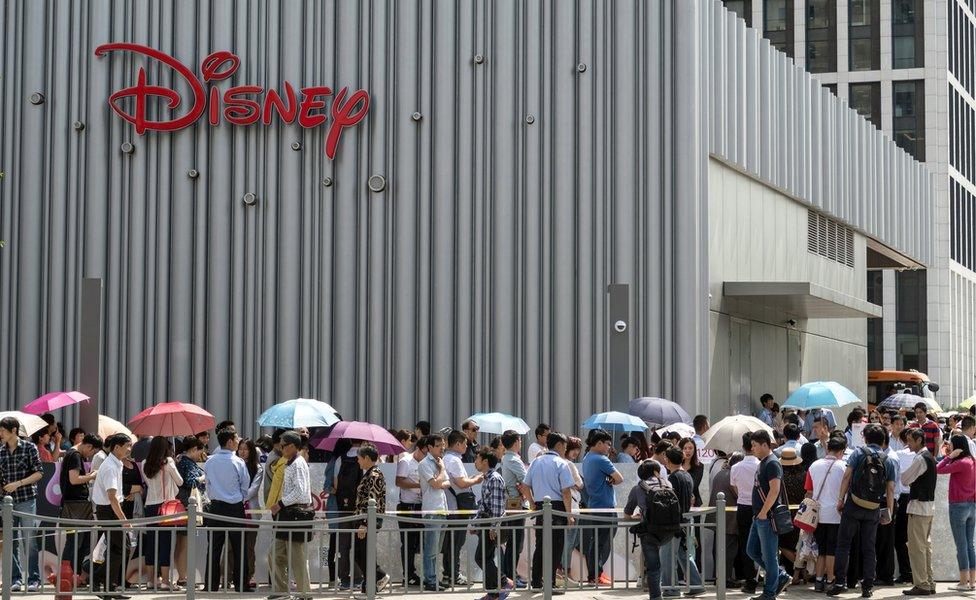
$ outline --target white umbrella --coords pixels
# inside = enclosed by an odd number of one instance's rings
[[[530,427],[520,418],[500,412],[493,412],[489,413],[477,413],[472,415],[467,419],[475,422],[478,426],[481,433],[501,434],[508,430],[513,430],[520,435],[524,435],[530,431]]]
[[[129,436],[134,443],[137,439],[136,436],[124,425],[120,422],[104,415],[99,415],[98,422],[98,435],[104,440],[108,437],[117,433],[123,433]]]
[[[683,438],[691,438],[696,434],[693,426],[678,422],[655,430],[659,437],[663,437],[665,433],[676,432]]]
[[[716,423],[702,436],[705,443],[704,449],[716,450],[731,453],[742,449],[742,435],[747,432],[766,431],[772,438],[774,430],[757,418],[746,415],[734,415],[723,418]]]
[[[20,433],[25,436],[29,436],[42,429],[48,426],[47,422],[42,419],[38,416],[20,411],[4,411],[0,413],[0,419],[10,417],[17,418],[21,426]]]

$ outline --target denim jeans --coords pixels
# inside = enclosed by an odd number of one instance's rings
[[[956,548],[957,565],[960,571],[976,569],[976,548],[974,548],[974,527],[976,527],[976,502],[949,503],[949,512],[950,526]]]
[[[432,515],[425,515],[424,519],[431,522],[425,526],[423,541],[423,576],[425,584],[434,585],[437,583],[437,557],[441,550],[443,538],[444,538],[443,517]]]
[[[763,594],[771,599],[776,597],[779,582],[785,577],[789,577],[785,570],[780,567],[778,557],[779,536],[773,530],[771,522],[768,518],[763,520],[755,519],[750,529],[747,544],[747,553],[755,562],[763,566],[766,574],[764,579]]]
[[[578,528],[570,528],[566,533],[563,552],[561,557],[560,564],[568,576],[570,568],[573,550],[578,546],[580,537]]]
[[[685,577],[693,590],[699,590],[703,588],[702,577],[695,561],[694,554],[688,551],[686,537],[677,537],[661,546],[660,551],[660,560],[661,580],[664,587],[675,587],[673,574],[677,573]],[[672,562],[676,562],[676,569],[671,569]],[[677,546],[677,557],[673,554]],[[686,566],[691,573],[685,573]]]
[[[660,558],[661,547],[642,538],[641,542],[644,564],[644,579],[648,587],[650,600],[659,600],[662,596],[661,557]]]
[[[12,526],[16,528],[25,528],[15,533],[14,537],[24,539],[28,560],[28,584],[40,584],[39,560],[37,531],[33,531],[37,524],[36,518],[30,517],[20,517],[14,516]],[[12,583],[18,583],[23,584],[23,576],[20,558],[20,543],[15,543],[13,547]],[[36,503],[35,498],[12,505],[14,511],[36,515]]]
[[[583,521],[582,525],[599,527],[582,529],[583,550],[586,560],[589,579],[595,580],[603,573],[603,569],[609,557],[615,530],[615,526],[604,527],[597,521]]]

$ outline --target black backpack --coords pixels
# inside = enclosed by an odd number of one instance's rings
[[[643,534],[659,545],[669,541],[680,531],[682,522],[682,513],[679,499],[671,487],[642,480],[639,484],[646,493],[645,510],[642,517],[642,526]]]
[[[355,510],[355,505],[358,485],[362,477],[362,472],[360,468],[356,457],[343,456],[341,460],[337,477],[336,491],[336,495],[339,511],[351,511]]]
[[[863,447],[865,458],[853,474],[850,496],[855,505],[870,510],[878,509],[886,499],[887,489],[887,480],[885,458],[877,451]]]

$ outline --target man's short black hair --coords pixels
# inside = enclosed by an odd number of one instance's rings
[[[427,442],[427,447],[433,447],[440,443],[444,442],[444,436],[438,433],[434,433],[426,436]]]
[[[800,440],[800,429],[798,425],[793,423],[790,423],[785,426],[783,431],[784,437],[788,440]]]
[[[886,438],[885,431],[881,425],[873,423],[865,426],[863,433],[864,439],[867,444],[874,444],[880,446],[884,445]]]
[[[379,454],[377,448],[372,444],[368,442],[364,442],[358,450],[358,456],[369,459],[375,463],[379,458]]]
[[[550,450],[554,450],[556,446],[560,443],[567,444],[568,442],[566,436],[560,433],[556,432],[550,432],[547,437],[547,448]]]
[[[764,430],[760,430],[751,433],[751,442],[758,443],[762,445],[771,446],[772,440],[768,432]]]
[[[674,446],[672,442],[666,439],[663,439],[654,445],[653,454],[658,455],[665,453],[667,449]]]
[[[85,434],[85,429],[78,427],[76,427],[71,429],[68,435],[68,441],[72,440],[79,434]]]
[[[2,428],[13,433],[20,434],[21,425],[18,419],[11,416],[0,419],[0,428]]]
[[[916,411],[920,409],[924,411],[928,412],[928,407],[926,403],[922,402],[919,402],[914,405],[914,410]]]
[[[613,438],[610,433],[602,429],[596,429],[591,431],[588,437],[587,443],[592,446],[604,441],[608,442],[612,444]]]
[[[507,431],[501,435],[501,442],[506,450],[511,450],[516,444],[520,438],[519,434],[518,434],[513,431]]]
[[[917,441],[924,441],[925,435],[921,428],[909,428],[903,431],[906,437],[910,437]]]
[[[863,420],[865,414],[863,410],[859,408],[854,408],[848,415],[847,419],[847,423],[850,424],[857,423]]]
[[[742,447],[745,452],[751,454],[751,450],[752,432],[746,432],[742,434]]]
[[[846,436],[832,436],[828,439],[827,448],[828,452],[835,452],[842,451],[846,450],[847,446],[847,441]]]
[[[237,432],[228,428],[222,428],[217,431],[217,440],[220,447],[223,448],[227,445],[226,444],[237,436]]]
[[[643,481],[651,478],[659,474],[660,470],[660,466],[658,462],[651,460],[644,460],[638,465],[637,472],[638,479]]]
[[[493,469],[497,466],[499,461],[497,457],[490,448],[485,447],[481,447],[477,452],[476,456],[487,462],[489,467],[489,470]]]
[[[104,449],[108,452],[112,452],[116,447],[123,446],[126,444],[131,443],[131,439],[126,433],[117,433],[107,437],[104,441]]]
[[[426,451],[426,449],[428,446],[428,436],[421,436],[415,443],[415,449],[419,448]]]
[[[621,444],[621,449],[624,450],[631,446],[637,446],[639,445],[637,441],[634,437],[628,436],[622,439]]]
[[[226,429],[232,427],[236,428],[236,424],[231,420],[224,420],[217,424],[214,430],[218,432],[223,429]]]
[[[684,459],[684,456],[682,451],[676,447],[672,446],[665,451],[664,455],[668,462],[675,465],[679,465],[683,463]]]
[[[765,393],[761,395],[760,400],[761,404],[765,405],[765,403],[769,400],[773,400],[774,398],[771,394],[767,393]]]
[[[103,447],[103,440],[99,435],[95,434],[86,434],[83,439],[81,443],[90,445],[97,450],[101,450]]]
[[[546,435],[551,432],[551,428],[548,424],[544,423],[539,423],[534,430],[537,437],[539,436]]]
[[[890,415],[890,422],[893,423],[897,421],[904,423],[906,421],[905,417],[898,413],[895,413]]]
[[[976,417],[969,415],[965,415],[967,416],[963,416],[960,422],[960,429],[965,430],[976,426]]]
[[[281,434],[280,439],[281,446],[289,445],[289,444],[293,445],[300,450],[303,444],[301,436],[296,431],[288,430]]]
[[[416,423],[415,428],[417,430],[419,430],[422,435],[426,436],[430,435],[431,431],[431,425],[429,421],[421,420]]]
[[[692,425],[697,433],[708,423],[708,419],[707,415],[699,414],[694,417]]]
[[[462,431],[454,429],[449,433],[447,440],[448,447],[452,447],[457,444],[463,442],[467,442],[467,437]]]
[[[799,416],[795,413],[790,413],[786,415],[783,419],[785,423],[790,424],[794,424],[799,426],[800,422]]]
[[[49,413],[45,413],[41,415],[40,414],[40,418],[46,422],[48,426],[56,424],[56,419],[53,414]]]

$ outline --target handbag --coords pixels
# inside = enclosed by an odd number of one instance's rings
[[[158,526],[165,527],[185,527],[188,523],[187,510],[183,503],[179,499],[166,500],[161,504],[157,515],[163,517],[168,517],[160,522]],[[167,478],[166,468],[168,465],[168,458],[162,469],[163,481],[163,488],[166,489],[166,476]]]
[[[277,519],[278,523],[288,523],[288,525],[279,525],[275,534],[276,539],[284,540],[294,542],[308,542],[312,536],[312,523],[315,514],[314,510],[303,506],[295,505],[285,507],[278,512]]]
[[[780,503],[769,511],[767,516],[772,526],[773,531],[780,536],[786,535],[794,530],[793,519],[788,504],[785,498],[785,490],[781,479],[780,492]],[[758,470],[755,484],[758,488],[762,502],[765,503],[766,496],[758,482]]]
[[[828,477],[836,461],[832,461],[825,474],[815,498],[804,498],[801,503],[793,521],[794,526],[803,531],[810,532],[814,532],[818,526],[821,507],[819,500]]]

